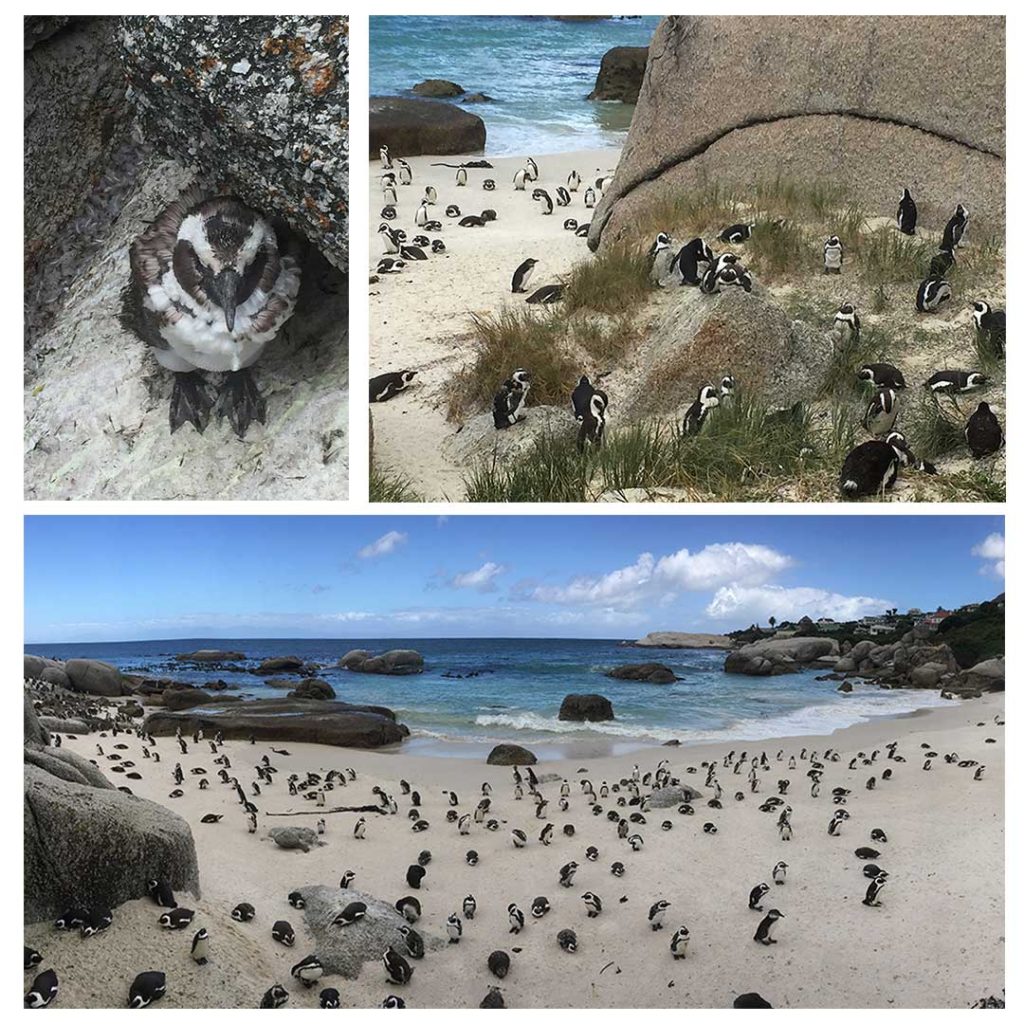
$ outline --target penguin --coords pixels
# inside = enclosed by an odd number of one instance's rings
[[[483,190],[488,191],[493,191],[497,188],[494,179],[489,178],[484,180],[482,184]]]
[[[869,860],[877,859],[880,855],[878,851],[870,847],[859,847],[854,851],[855,855],[858,859]]]
[[[785,884],[788,865],[783,861],[779,861],[774,867],[772,871],[773,882],[777,885],[781,885]]]
[[[161,907],[170,908],[174,908],[178,906],[169,883],[164,879],[156,880],[154,879],[147,882],[147,891],[154,903]]]
[[[843,246],[838,236],[832,235],[825,242],[823,249],[824,272],[827,274],[840,274],[843,261]]]
[[[859,339],[861,330],[861,323],[854,307],[851,303],[844,303],[834,315],[834,325],[846,331],[848,340],[855,342]]]
[[[408,955],[415,959],[423,959],[425,952],[425,946],[423,938],[418,932],[406,925],[403,925],[398,928],[404,939]]]
[[[208,964],[209,939],[209,935],[206,928],[201,928],[193,936],[191,947],[191,957],[197,964],[202,966]]]
[[[887,843],[887,836],[883,829],[876,828],[871,830],[870,837],[872,841]]]
[[[487,1009],[502,1009],[506,1008],[506,1004],[499,988],[494,986],[490,986],[487,994],[480,1003],[478,1008]]]
[[[555,189],[555,201],[558,206],[562,207],[570,205],[571,201],[571,197],[568,190],[565,188],[560,186]]]
[[[913,457],[902,434],[894,431],[883,440],[874,440],[862,443],[848,453],[840,473],[840,490],[843,498],[855,498],[881,493],[883,497],[896,481],[899,468],[913,462]]]
[[[872,384],[879,388],[888,388],[899,391],[906,389],[906,382],[900,370],[891,364],[885,363],[873,363],[862,365],[858,372],[858,379]]]
[[[295,933],[293,928],[288,921],[280,920],[272,925],[271,935],[274,940],[286,946],[293,947],[295,940]]]
[[[952,216],[945,226],[941,245],[942,249],[952,251],[962,244],[969,220],[969,212],[962,204],[958,204]]]
[[[401,241],[397,231],[385,223],[381,223],[378,229],[378,234],[382,236],[382,241],[385,255],[391,255],[396,254],[400,251]]]
[[[243,902],[238,904],[231,912],[232,919],[239,922],[247,922],[252,920],[255,916],[255,909],[251,904]]]
[[[567,177],[567,187],[570,192],[577,192],[582,182],[582,178],[574,168]]]
[[[934,394],[946,394],[953,395],[962,394],[979,388],[988,383],[988,378],[983,374],[977,371],[943,370],[935,373],[925,382],[925,386]]]
[[[137,1009],[147,1007],[164,996],[166,991],[166,977],[164,972],[158,971],[147,971],[138,974],[131,984],[128,996],[128,1008]]]
[[[786,916],[773,907],[762,920],[759,925],[754,935],[754,941],[763,945],[770,945],[778,942],[772,936],[772,930],[779,919]]]
[[[964,433],[967,444],[974,458],[982,458],[997,452],[1003,443],[1002,429],[998,420],[986,402],[980,402],[967,421]]]
[[[397,209],[392,205],[385,205],[380,212],[380,216],[386,220],[393,220],[397,218]]]
[[[336,1009],[340,1008],[340,994],[336,988],[324,988],[320,990],[319,1001],[320,1008],[327,1009]]]
[[[461,919],[454,912],[447,917],[446,926],[449,944],[458,944],[461,938],[463,927]]]
[[[539,177],[539,172],[537,164],[531,156],[525,162],[525,168],[527,172],[528,181],[537,181]]]
[[[456,204],[449,204],[445,210],[445,215],[450,218],[462,217],[461,210]]]
[[[377,265],[377,274],[384,274],[400,273],[407,265],[402,259],[382,258]]]
[[[527,173],[525,169],[521,168],[515,172],[513,179],[513,183],[515,191],[524,191],[526,186],[527,178]]]
[[[426,874],[425,870],[422,866],[418,865],[412,865],[407,869],[406,876],[406,880],[408,885],[415,890],[420,889],[422,881]]]
[[[390,995],[385,998],[381,1004],[381,1008],[388,1009],[402,1009],[406,1008],[406,1004],[403,998],[396,995]]]
[[[291,967],[290,973],[292,977],[301,982],[304,988],[310,988],[317,984],[324,973],[324,967],[316,954],[310,954]]]
[[[383,169],[391,169],[393,165],[392,160],[389,154],[389,150],[386,145],[382,145],[379,150],[380,161]]]
[[[549,822],[542,830],[539,837],[539,842],[546,846],[551,844],[554,834],[554,825]]]
[[[29,970],[43,962],[43,955],[31,947],[24,946],[24,970]]]
[[[559,874],[559,884],[566,888],[572,887],[573,883],[573,879],[578,868],[577,862],[572,861],[560,867]]]
[[[918,312],[927,313],[936,313],[942,303],[951,300],[952,292],[950,285],[943,277],[929,277],[921,282],[917,291],[915,306]]]
[[[554,206],[550,196],[545,190],[539,189],[535,189],[533,195],[533,199],[541,203],[542,215],[549,215],[553,212]]]
[[[582,454],[587,442],[596,447],[601,447],[606,424],[606,414],[608,406],[608,395],[602,390],[593,388],[586,376],[582,376],[572,394],[572,400],[574,415],[579,425],[577,440],[577,451]]]
[[[532,901],[531,908],[531,914],[535,919],[539,919],[545,916],[551,909],[550,903],[546,896],[538,896]]]
[[[424,197],[423,202],[429,205],[435,205],[437,201],[437,191],[432,185],[426,185],[424,192]]]
[[[879,865],[872,863],[868,863],[863,866],[862,873],[866,878],[874,878],[881,874],[882,875],[888,874]]]
[[[521,368],[514,371],[495,394],[492,404],[493,421],[496,429],[505,429],[522,420],[525,415],[520,411],[524,406],[530,386],[531,376],[527,370]]]
[[[840,835],[842,824],[845,819],[838,813],[831,818],[827,827],[827,834],[830,836],[835,837]]]
[[[765,883],[758,883],[750,892],[748,899],[748,905],[751,910],[759,911],[763,910],[760,904],[764,897],[770,891],[770,887]]]
[[[527,842],[527,837],[525,832],[519,829],[513,829],[511,832],[511,837],[514,848],[523,848]]]
[[[525,922],[525,916],[515,903],[510,903],[507,909],[510,928],[509,929],[509,934],[519,934],[524,926]]]
[[[601,899],[592,892],[588,891],[582,895],[582,899],[587,909],[587,914],[588,918],[596,918],[601,914],[603,907]]]
[[[646,254],[649,266],[649,275],[651,282],[659,287],[663,287],[671,282],[675,258],[672,254],[668,233],[660,232]]]
[[[411,923],[415,923],[420,917],[422,912],[420,902],[416,897],[410,896],[405,896],[396,901],[396,909]]]
[[[671,905],[668,901],[660,900],[650,906],[648,913],[648,920],[651,927],[652,931],[662,930],[665,913]]]
[[[430,219],[428,207],[428,201],[424,198],[416,212],[414,220],[417,227],[424,227]]]
[[[599,858],[599,852],[598,848],[594,846],[589,846],[585,852],[586,859],[592,862],[596,862]]]
[[[511,290],[513,294],[521,293],[525,293],[531,276],[539,260],[532,258],[528,258],[521,263],[516,269],[513,274],[511,284]]]
[[[547,284],[538,289],[525,300],[529,304],[541,304],[546,305],[554,303],[561,300],[563,291],[561,284]]]
[[[81,926],[81,934],[83,938],[88,938],[110,927],[113,917],[111,909],[100,907],[94,907],[89,909]]]
[[[731,401],[735,396],[736,383],[734,378],[730,375],[726,375],[721,378],[718,389],[720,404],[725,404],[727,401]]]
[[[394,187],[389,184],[385,184],[382,190],[383,201],[386,205],[393,206],[397,203],[397,193]]]
[[[891,433],[895,425],[899,410],[898,394],[895,390],[881,387],[871,399],[866,410],[862,423],[863,427],[876,438]]]
[[[705,264],[711,264],[715,257],[711,249],[702,238],[697,237],[692,239],[679,249],[673,258],[671,267],[680,277],[683,284],[697,286],[701,281],[700,265]]]
[[[58,994],[59,984],[57,974],[52,968],[42,972],[35,977],[29,990],[24,997],[24,1008],[41,1008],[47,1006],[55,1000]]]
[[[185,908],[179,907],[166,912],[161,915],[158,920],[159,924],[163,927],[170,930],[179,930],[188,926],[192,921],[194,917],[195,911]]]
[[[577,226],[574,232],[576,237],[587,238],[589,233],[590,226],[590,222],[585,223]]]
[[[388,946],[383,955],[382,960],[388,983],[399,985],[407,984],[411,979],[414,969],[407,960],[395,951],[393,947]]]
[[[1006,331],[1006,315],[1004,310],[993,310],[989,303],[984,301],[974,301],[972,305],[972,316],[978,333],[986,336],[998,355],[1005,355]]]
[[[412,184],[413,174],[411,166],[407,161],[397,158],[399,164],[398,177],[400,185],[407,186]]]
[[[687,435],[695,435],[699,432],[711,410],[719,405],[719,401],[716,389],[713,385],[707,384],[700,388],[697,398],[688,408],[684,416],[682,426],[683,433]]]
[[[403,245],[400,249],[400,255],[403,260],[415,262],[418,261],[424,261],[428,259],[427,255],[420,247],[413,245]]]
[[[260,1003],[260,1008],[279,1008],[285,1005],[289,999],[289,993],[280,984],[273,984],[264,994]]]
[[[880,873],[870,880],[865,897],[862,901],[863,904],[870,907],[876,907],[882,905],[878,899],[879,894],[886,883],[887,877],[884,873]]]
[[[365,918],[367,911],[367,905],[361,901],[351,901],[336,914],[331,923],[335,926],[339,927],[346,927],[355,923]]]
[[[610,870],[612,875],[616,877],[622,877],[625,873],[625,867],[622,862],[617,861],[612,863]]]
[[[771,1009],[772,1005],[757,993],[745,993],[736,997],[733,1003],[733,1008],[742,1009]]]
[[[739,223],[726,228],[718,235],[718,240],[732,244],[741,244],[750,238],[754,224],[749,224]]]
[[[366,822],[365,818],[361,817],[356,821],[353,831],[354,838],[358,840],[364,840],[366,833]]]
[[[717,828],[712,822],[708,822],[703,825],[703,832],[706,834],[712,835],[717,833]]]
[[[984,775],[985,769],[985,765],[979,765],[973,774],[973,781],[982,781]]]
[[[506,952],[502,950],[496,950],[491,953],[488,958],[487,963],[488,968],[494,976],[500,979],[504,979],[507,975],[510,968],[510,958]]]
[[[670,948],[673,959],[686,959],[688,945],[690,938],[690,934],[687,928],[680,926],[674,933],[670,942]]]
[[[477,904],[475,898],[472,894],[468,894],[463,900],[462,907],[465,918],[469,920],[474,920]]]
[[[456,172],[455,183],[457,187],[463,187],[467,185],[468,179],[468,174],[466,168],[463,167],[459,167]]]
[[[586,208],[591,209],[595,207],[597,203],[597,196],[596,192],[592,187],[588,187],[585,191],[584,196],[584,203]]]
[[[433,254],[442,254],[446,251],[446,247],[444,243],[441,239],[433,239],[430,244],[430,249]]]
[[[955,265],[955,254],[953,250],[942,249],[932,257],[929,265],[928,278],[937,277],[942,278],[946,276]]]
[[[305,900],[300,891],[296,890],[288,894],[287,900],[292,907],[296,909],[305,909]]]
[[[571,929],[562,929],[557,933],[556,940],[561,949],[569,953],[576,954],[578,946],[578,941],[576,933]]]
[[[568,218],[563,221],[563,229],[567,231],[571,231],[575,232],[578,228],[578,222],[573,218]]]
[[[899,231],[904,234],[912,236],[916,234],[917,210],[916,206],[908,188],[904,188],[897,210],[896,220]]]

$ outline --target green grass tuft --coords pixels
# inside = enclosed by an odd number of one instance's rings
[[[404,474],[381,470],[371,465],[369,480],[369,501],[375,503],[382,503],[423,502],[423,498],[415,489],[410,481]]]

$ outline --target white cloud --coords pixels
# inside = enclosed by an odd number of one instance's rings
[[[453,587],[464,589],[473,589],[481,591],[494,590],[494,579],[504,571],[504,567],[496,563],[489,561],[474,570],[456,574],[450,582]]]
[[[653,600],[670,601],[678,590],[694,591],[709,590],[729,584],[755,586],[766,582],[794,563],[789,557],[767,546],[734,542],[710,545],[693,553],[685,548],[659,559],[648,553],[643,554],[631,565],[617,569],[599,577],[578,577],[565,586],[540,586],[532,592],[533,599],[545,603],[595,605],[626,607]]]
[[[390,531],[372,543],[360,549],[358,553],[360,558],[372,558],[391,553],[401,544],[407,540],[407,534],[396,531]]]
[[[991,533],[981,543],[972,548],[971,554],[985,560],[980,570],[980,574],[1001,577],[1005,577],[1005,539],[1002,533]]]
[[[849,596],[812,587],[798,587],[729,585],[719,588],[705,610],[709,617],[744,622],[766,622],[771,615],[780,621],[795,621],[806,615],[812,618],[826,617],[841,621],[856,620],[865,615],[882,613],[894,604],[890,600],[863,596]]]

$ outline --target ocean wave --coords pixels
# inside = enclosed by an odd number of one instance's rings
[[[478,715],[473,722],[482,728],[495,727],[520,731],[561,735],[576,733],[592,733],[621,738],[650,740],[664,742],[680,735],[679,731],[618,721],[602,722],[567,722],[552,716],[546,716],[533,712],[525,711],[514,714]]]

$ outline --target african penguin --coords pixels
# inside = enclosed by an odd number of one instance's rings
[[[896,220],[900,232],[907,235],[914,235],[917,221],[917,209],[909,190],[905,187],[897,209]]]

